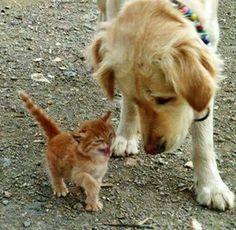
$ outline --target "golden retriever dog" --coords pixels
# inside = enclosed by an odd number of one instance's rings
[[[217,17],[218,0],[180,0],[181,4],[175,0],[129,0],[125,1],[113,0],[99,0],[98,4],[101,11],[100,19],[102,22],[89,49],[89,56],[94,75],[98,79],[108,98],[113,99],[116,84],[122,93],[122,103],[120,121],[114,146],[114,155],[121,156],[128,154],[134,154],[138,152],[138,130],[142,135],[145,152],[151,154],[171,151],[180,145],[190,129],[193,142],[193,159],[196,199],[199,203],[215,209],[224,210],[234,207],[234,195],[220,177],[217,167],[213,141],[213,104],[222,65],[222,61],[216,54],[219,32]],[[210,45],[202,39],[193,22],[197,18],[197,22],[209,35]],[[183,6],[195,13],[192,20],[184,16],[182,10]],[[204,118],[196,121],[199,116]]]

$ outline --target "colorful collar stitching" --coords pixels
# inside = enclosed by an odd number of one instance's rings
[[[200,36],[202,41],[207,45],[210,45],[210,42],[208,34],[204,28],[204,27],[200,22],[197,16],[190,8],[176,0],[172,0],[172,4],[173,3],[175,8],[176,8],[187,18],[193,22],[196,29]]]

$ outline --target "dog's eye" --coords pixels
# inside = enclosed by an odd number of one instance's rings
[[[162,97],[156,97],[155,100],[156,104],[161,105],[163,105],[168,103],[173,100],[174,100],[174,97],[170,97],[166,98]]]

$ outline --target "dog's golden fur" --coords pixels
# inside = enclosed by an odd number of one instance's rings
[[[233,206],[233,195],[220,178],[215,162],[212,125],[213,120],[212,113],[214,96],[217,88],[217,79],[219,78],[222,62],[216,53],[219,34],[217,19],[217,0],[181,0],[199,15],[199,19],[208,31],[211,39],[211,47],[206,46],[201,39],[191,21],[183,17],[181,13],[174,8],[169,0],[129,0],[125,1],[109,0],[98,0],[103,21],[89,48],[89,58],[95,75],[110,100],[114,97],[115,83],[123,94],[120,123],[117,132],[117,136],[114,146],[115,155],[121,155],[137,152],[137,132],[140,125],[146,153],[156,153],[170,150],[179,146],[191,126],[193,127],[194,165],[201,165],[202,169],[195,170],[197,185],[196,192],[200,203],[222,209]],[[193,124],[194,116],[208,108],[212,111],[208,119],[201,124]],[[217,190],[222,195],[221,199],[215,195]],[[208,180],[203,181],[204,173],[208,175]],[[209,188],[210,195],[204,190],[204,186]],[[228,200],[222,197],[228,192]]]
[[[106,26],[96,37],[91,47],[92,51],[92,65],[95,70],[95,74],[110,99],[114,97],[114,87],[115,81],[124,94],[132,100],[136,102],[139,112],[145,145],[151,145],[161,137],[171,149],[175,145],[176,135],[182,133],[182,123],[177,121],[187,122],[192,119],[187,119],[188,114],[189,106],[199,112],[205,109],[208,105],[216,90],[216,78],[219,73],[217,66],[219,61],[217,56],[210,52],[208,48],[204,46],[193,26],[165,1],[132,1],[120,12],[119,17],[114,19],[111,24]],[[174,98],[165,107],[156,105],[155,97]],[[147,111],[152,113],[151,120],[146,118]],[[149,109],[142,112],[144,107]],[[154,127],[156,123],[159,127]]]

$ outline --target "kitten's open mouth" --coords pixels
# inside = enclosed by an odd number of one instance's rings
[[[110,157],[112,154],[111,148],[109,147],[105,148],[100,148],[99,151],[102,152],[105,156]]]

